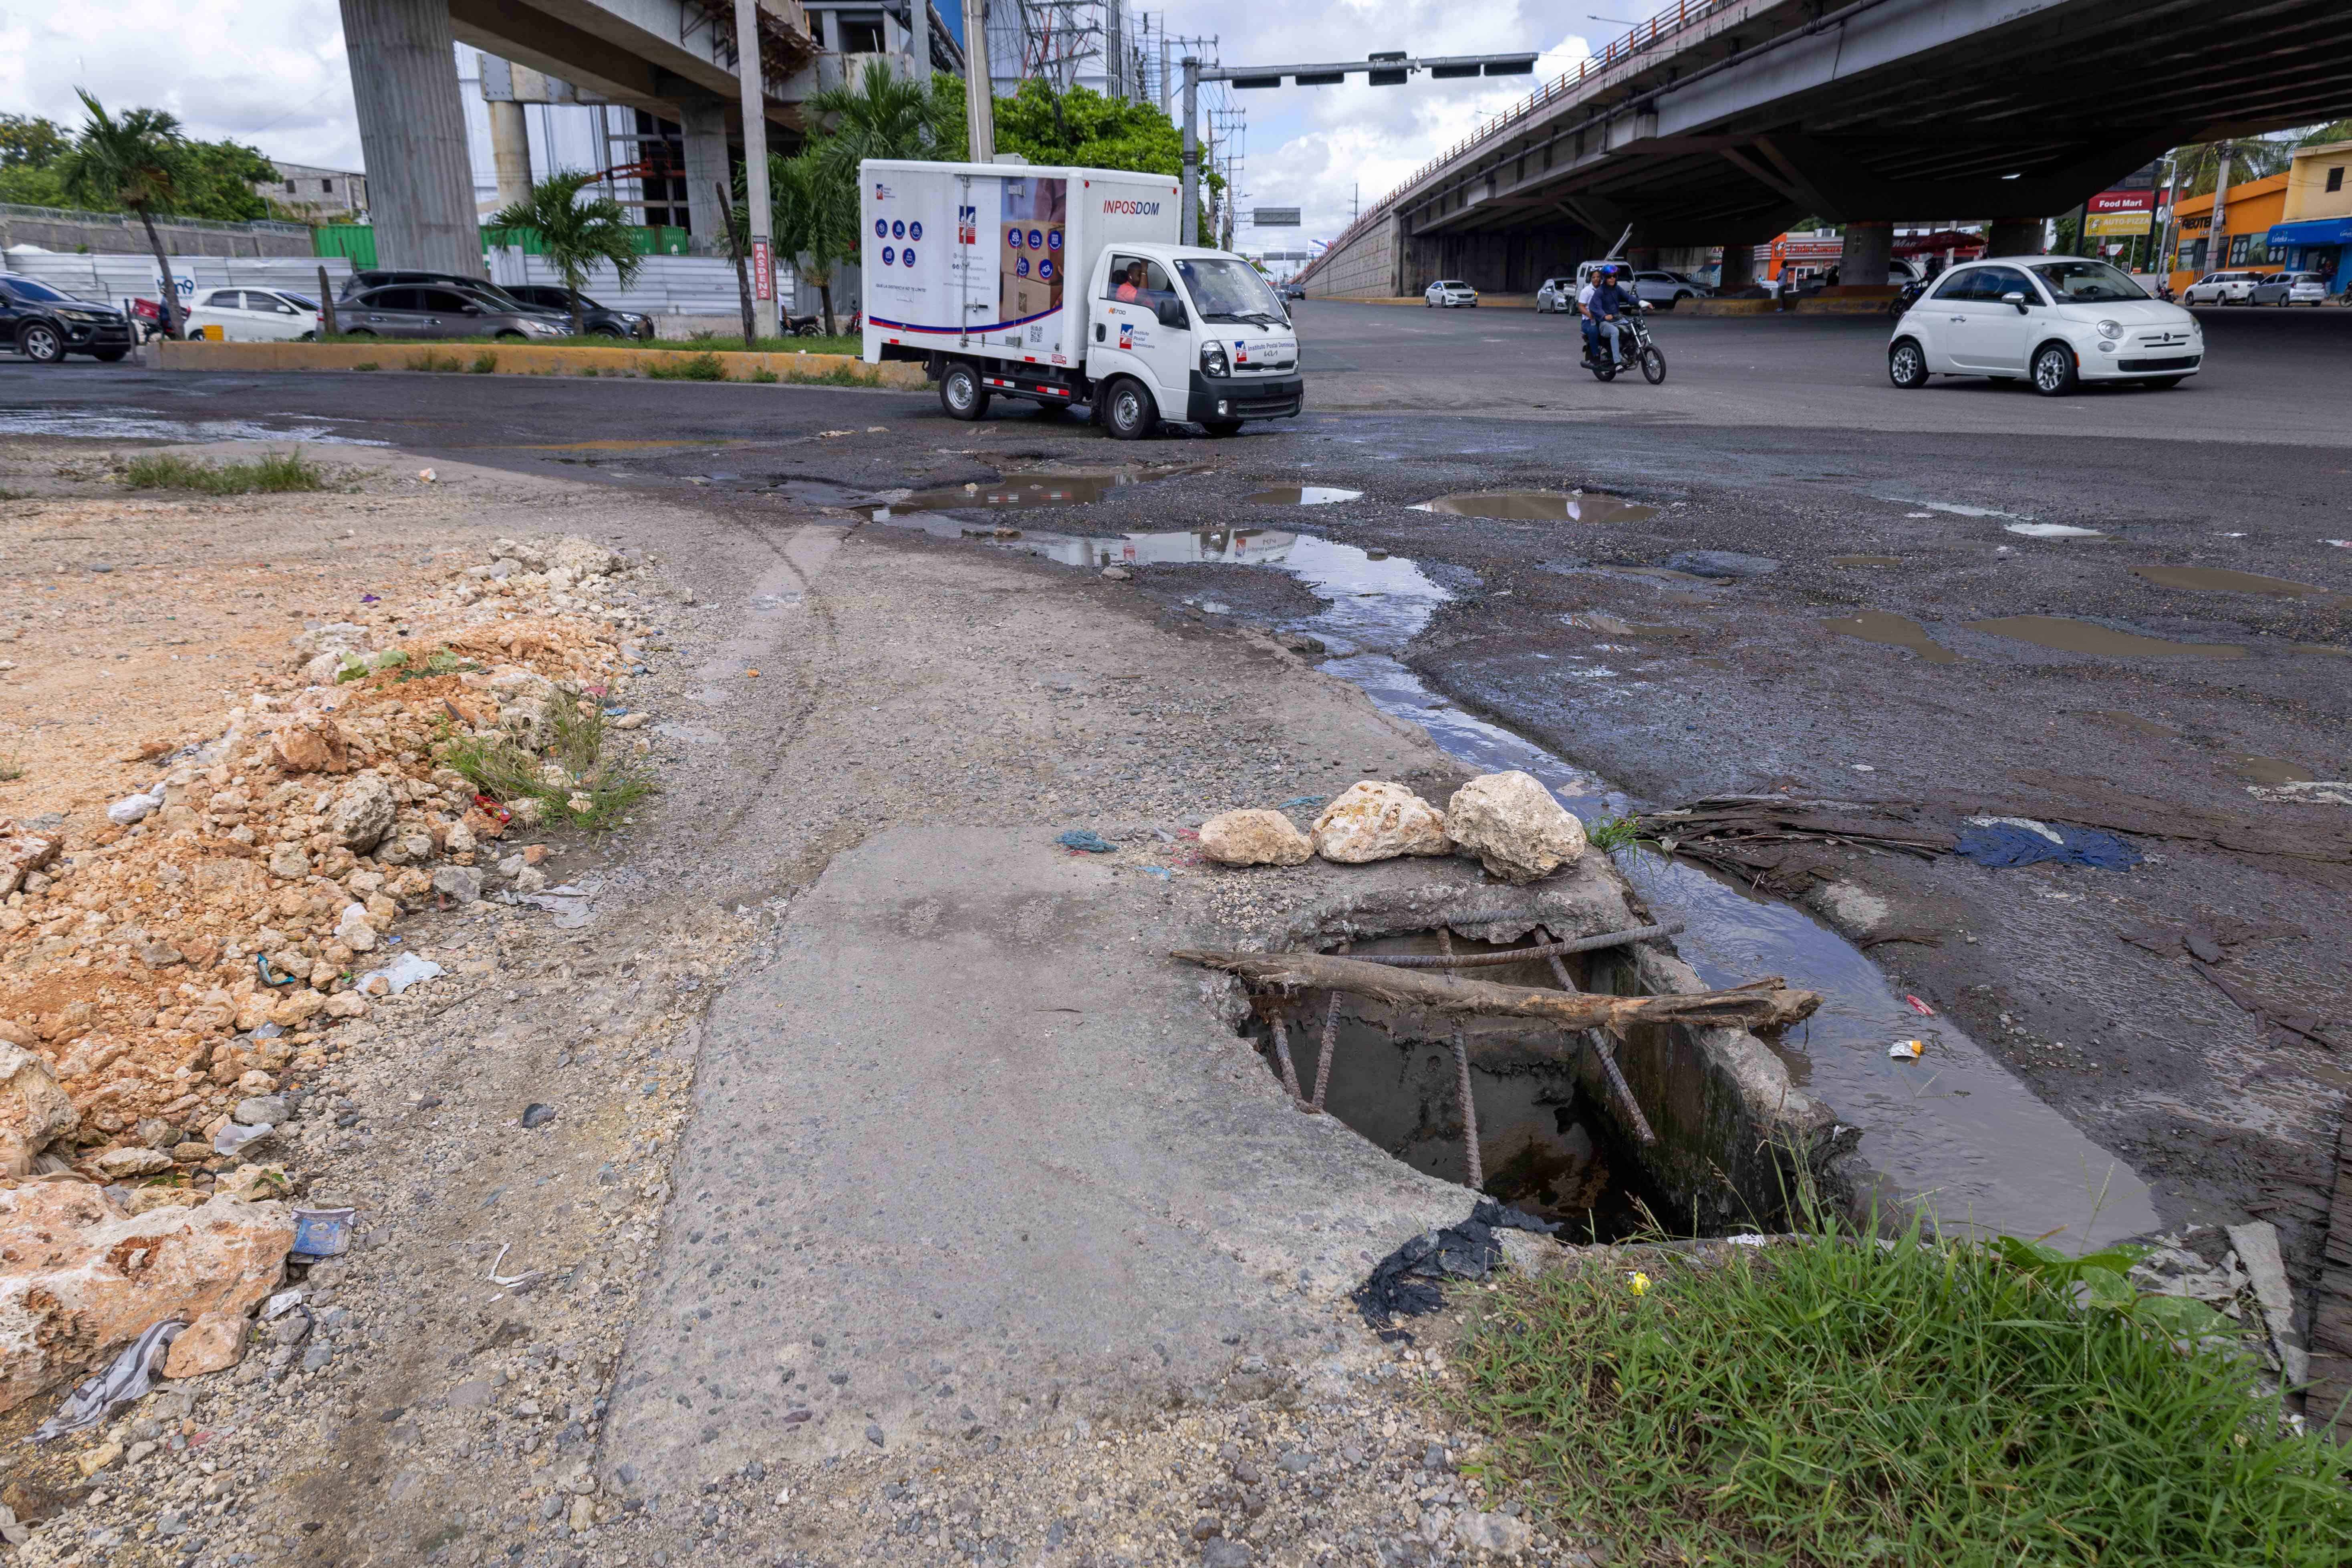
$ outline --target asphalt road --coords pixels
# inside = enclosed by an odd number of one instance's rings
[[[2311,857],[2245,856],[2193,839],[2142,838],[2148,859],[2129,872],[1931,865],[1853,854],[1811,904],[1823,921],[1866,942],[1902,931],[1936,937],[1870,946],[1886,986],[1938,1009],[1923,1029],[1963,1031],[2147,1181],[2167,1222],[2274,1219],[2300,1268],[2320,1243],[2347,1076],[2316,1047],[2265,1025],[2187,965],[2118,942],[2124,924],[2259,921],[2301,930],[2232,949],[2222,977],[2336,1018],[2352,1016],[2341,956],[2352,927],[2345,807],[2273,802],[2248,793],[2275,778],[2352,776],[2352,571],[2343,396],[2352,310],[2205,310],[2212,370],[2172,392],[2095,392],[2062,401],[1968,381],[1901,394],[1885,381],[1883,320],[1659,318],[1669,381],[1600,384],[1576,368],[1570,323],[1522,311],[1441,311],[1308,301],[1300,311],[1312,414],[1220,442],[1178,433],[1137,447],[1003,407],[980,426],[952,424],[929,397],[822,389],[417,375],[158,375],[129,367],[0,365],[0,437],[16,430],[124,441],[237,434],[383,441],[425,454],[685,493],[732,491],[793,514],[896,488],[962,481],[1040,465],[1205,464],[1029,523],[1091,535],[1229,529],[1303,530],[1417,563],[1447,600],[1400,655],[1433,693],[1651,803],[1774,787],[1912,802],[1950,818],[1959,796],[2002,797],[2028,816],[2078,812],[2100,791],[2135,795],[2148,811],[2307,837]],[[1449,491],[1609,489],[1657,510],[1612,523],[1455,519],[1413,509]],[[2037,615],[2237,655],[2067,653],[1981,626]],[[1695,548],[1768,557],[1769,574],[1700,585],[1641,575]],[[1228,571],[1238,618],[1297,623],[1292,577],[1244,567]],[[2309,591],[2207,592],[2151,583],[2149,565],[2263,574]],[[1871,610],[1909,618],[1948,659],[1839,634],[1826,625]],[[1305,481],[1361,490],[1360,500],[1308,510],[1251,504],[1258,486]],[[1199,584],[1154,570],[1145,592],[1199,597]],[[2084,529],[2096,538],[2037,538],[2018,525]]]

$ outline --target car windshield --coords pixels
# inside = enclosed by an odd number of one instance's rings
[[[1255,269],[1244,261],[1226,258],[1187,258],[1177,261],[1176,269],[1205,321],[1254,321],[1271,325],[1286,322],[1287,317]]]
[[[43,283],[26,278],[12,278],[7,280],[11,289],[21,298],[37,301],[79,302],[73,297]]]
[[[2034,263],[2030,269],[2038,276],[2059,303],[2085,303],[2145,300],[2149,297],[2126,274],[2102,261],[2078,259]]]

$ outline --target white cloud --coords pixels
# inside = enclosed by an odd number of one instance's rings
[[[180,118],[190,134],[206,140],[234,138],[289,162],[357,169],[361,155],[339,9],[332,0],[0,0],[0,106],[10,111],[44,115],[71,128],[85,119],[74,89],[85,86],[110,110],[142,106],[165,109]]]

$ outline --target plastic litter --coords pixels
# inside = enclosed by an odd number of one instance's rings
[[[1072,829],[1058,836],[1055,842],[1073,851],[1093,854],[1108,854],[1116,852],[1117,847],[1091,829]]]
[[[445,973],[443,967],[415,953],[404,953],[384,967],[368,972],[359,977],[355,987],[362,994],[368,994],[371,983],[379,978],[385,980],[389,994],[399,995],[411,985]]]
[[[297,1207],[292,1210],[297,1225],[297,1232],[290,1256],[294,1260],[306,1262],[341,1255],[349,1249],[355,1208],[348,1206],[310,1208]]]
[[[165,785],[160,781],[149,792],[133,794],[109,805],[107,815],[110,821],[119,826],[128,826],[142,820],[163,805],[165,800]]]
[[[588,889],[566,884],[532,894],[502,893],[498,896],[505,901],[540,909],[551,912],[556,917],[552,923],[559,929],[573,929],[588,924],[593,917],[592,893]]]
[[[231,1121],[223,1126],[214,1138],[213,1147],[216,1154],[227,1156],[237,1155],[248,1147],[275,1136],[275,1128],[266,1125],[249,1125]]]
[[[1936,1016],[1936,1010],[1916,996],[1906,994],[1905,998],[1906,1003],[1916,1013],[1924,1016]]]
[[[1762,1235],[1751,1233],[1741,1233],[1729,1236],[1722,1238],[1729,1244],[1755,1247],[1763,1247],[1769,1245],[1769,1239]]]
[[[273,1294],[266,1300],[259,1312],[260,1319],[265,1321],[274,1321],[300,1304],[304,1292],[300,1286]]]
[[[509,1276],[502,1276],[497,1271],[510,1249],[512,1243],[503,1244],[485,1277],[488,1282],[508,1289],[519,1289],[538,1279],[542,1270],[530,1270]]]
[[[1924,1054],[1925,1046],[1923,1041],[1915,1038],[1895,1041],[1889,1048],[1887,1053],[1890,1058],[1906,1060],[1919,1060]]]
[[[1312,795],[1306,795],[1293,797],[1281,802],[1276,809],[1287,809],[1300,805],[1315,804],[1323,797]]]
[[[1146,873],[1164,881],[1172,879],[1172,870],[1167,867],[1146,866],[1142,868]]]
[[[99,1424],[119,1408],[147,1394],[170,1345],[186,1325],[174,1316],[152,1324],[103,1371],[82,1383],[68,1395],[56,1414],[35,1432],[33,1441],[39,1442]]]
[[[1377,1330],[1389,1329],[1392,1317],[1423,1315],[1441,1309],[1444,1298],[1436,1281],[1450,1277],[1481,1280],[1504,1255],[1493,1237],[1495,1228],[1516,1228],[1548,1236],[1558,1232],[1559,1226],[1480,1198],[1467,1219],[1455,1226],[1418,1235],[1383,1258],[1350,1298],[1366,1322]]]
[[[2115,835],[2093,829],[2060,826],[2022,818],[1972,817],[1958,836],[1955,853],[1980,866],[2001,869],[2051,860],[2104,869],[2127,869],[2139,864],[2145,857],[2128,843]]]
[[[291,986],[299,984],[299,978],[294,976],[278,977],[273,972],[266,954],[256,953],[256,961],[258,978],[263,984],[272,986]]]
[[[2352,806],[2352,781],[2295,781],[2277,785],[2248,785],[2248,793],[2259,799],[2278,804],[2333,805]]]

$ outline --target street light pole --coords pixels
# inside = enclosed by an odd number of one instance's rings
[[[739,81],[741,102],[747,200],[748,250],[752,268],[754,325],[757,336],[772,337],[778,330],[771,199],[764,114],[764,90],[754,0],[737,0],[736,14]]]

